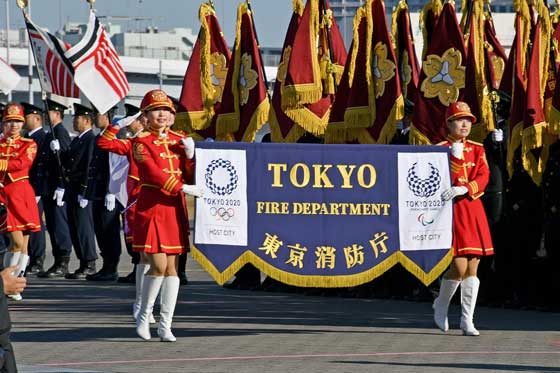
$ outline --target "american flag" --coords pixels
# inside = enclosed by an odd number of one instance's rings
[[[106,112],[124,98],[128,93],[130,88],[125,73],[118,55],[103,27],[93,12],[91,12],[84,38],[77,44],[66,51],[65,55],[72,64],[74,71],[74,78],[81,91],[100,112]]]
[[[36,65],[41,83],[42,89],[50,93],[65,97],[79,98],[79,90],[74,81],[73,74],[74,72],[71,64],[63,54],[70,48],[70,45],[62,41],[47,31],[37,26],[27,17],[26,24],[35,58]]]

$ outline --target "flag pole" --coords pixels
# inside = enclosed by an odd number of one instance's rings
[[[469,35],[470,31],[470,25],[472,17],[473,7],[474,0],[466,0],[468,1],[467,10],[467,14],[463,28],[463,36],[465,40],[468,40]]]
[[[271,96],[270,96],[268,80],[266,75],[265,66],[260,47],[260,44],[256,30],[253,14],[253,11],[251,6],[251,2],[250,0],[246,0],[246,1],[251,19],[252,26],[254,35],[255,35],[255,39],[257,43],[257,48],[261,62],[261,67],[263,75],[266,90],[268,99],[271,100]]]
[[[329,62],[331,66],[333,63],[334,58],[333,57],[332,44],[330,31],[330,27],[327,22],[325,22],[326,32],[328,46],[329,52]],[[323,21],[325,21],[327,16],[326,4],[325,0],[321,0],[322,6],[322,11]],[[332,74],[333,78],[333,82],[334,92],[336,95],[338,89],[336,79],[336,73],[334,69],[333,68]]]
[[[49,112],[49,107],[47,99],[47,93],[43,85],[43,82],[39,75],[39,81],[41,88],[41,99],[44,105],[46,113],[45,117],[48,128],[49,127],[51,135],[53,140],[57,140],[52,123],[50,119]],[[59,150],[54,152],[58,168],[58,177],[59,187],[64,188],[64,182],[66,179],[62,165]],[[24,17],[26,21],[29,20],[29,17],[25,9],[28,5],[28,0],[17,0],[17,5],[21,10]],[[35,50],[31,46],[32,41],[29,29],[26,22],[26,30],[28,34],[28,39],[32,50],[35,63],[38,70],[39,62],[36,55]]]

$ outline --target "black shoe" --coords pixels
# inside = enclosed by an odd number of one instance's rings
[[[51,267],[46,271],[38,273],[37,277],[44,278],[61,278],[65,277],[68,273],[68,267],[69,257],[66,257],[59,260],[55,260],[55,262],[52,267]]]
[[[88,275],[86,275],[86,280],[91,281],[105,281],[109,282],[110,281],[112,282],[117,281],[118,277],[118,273],[116,271],[112,272],[111,271],[102,269],[98,272],[94,274]]]
[[[118,278],[117,282],[122,283],[124,283],[135,284],[136,280],[136,271],[134,270],[126,276]]]
[[[187,272],[179,272],[178,276],[180,281],[180,285],[187,285],[188,283],[188,279],[186,273]]]
[[[27,267],[26,272],[26,276],[31,275],[37,275],[43,272],[45,272],[42,264],[34,263]]]
[[[86,277],[87,275],[91,275],[95,274],[96,271],[95,266],[95,261],[91,261],[83,263],[80,266],[76,271],[72,273],[68,273],[65,277],[67,279],[82,279]]]

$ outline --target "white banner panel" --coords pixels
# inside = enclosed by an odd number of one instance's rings
[[[246,154],[245,150],[212,149],[204,149],[196,148],[196,176],[197,184],[204,186],[204,197],[196,199],[195,244],[207,244],[241,246],[247,246],[248,228],[247,185]]]
[[[453,212],[451,200],[446,202],[441,199],[442,192],[451,187],[448,155],[444,153],[398,153],[398,175],[399,225],[400,247],[401,251],[414,250],[430,250],[450,248],[452,243],[452,218]]]

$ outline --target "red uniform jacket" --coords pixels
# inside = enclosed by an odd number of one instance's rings
[[[39,215],[34,191],[29,182],[29,171],[35,158],[37,151],[37,145],[32,139],[26,139],[18,135],[13,137],[5,138],[0,139],[0,181],[3,185],[0,201],[7,205],[8,213],[7,217],[4,222],[0,226],[0,231],[6,232],[17,231],[40,231],[40,226]]]
[[[454,205],[453,224],[453,248],[455,256],[476,255],[493,255],[493,247],[489,228],[484,208],[480,199],[488,182],[490,173],[483,146],[478,143],[468,140],[464,140],[464,147],[462,157],[457,158],[451,154],[451,173],[453,186],[465,186],[468,190],[467,194],[456,197],[453,201]],[[450,146],[454,141],[449,139],[437,145]]]

